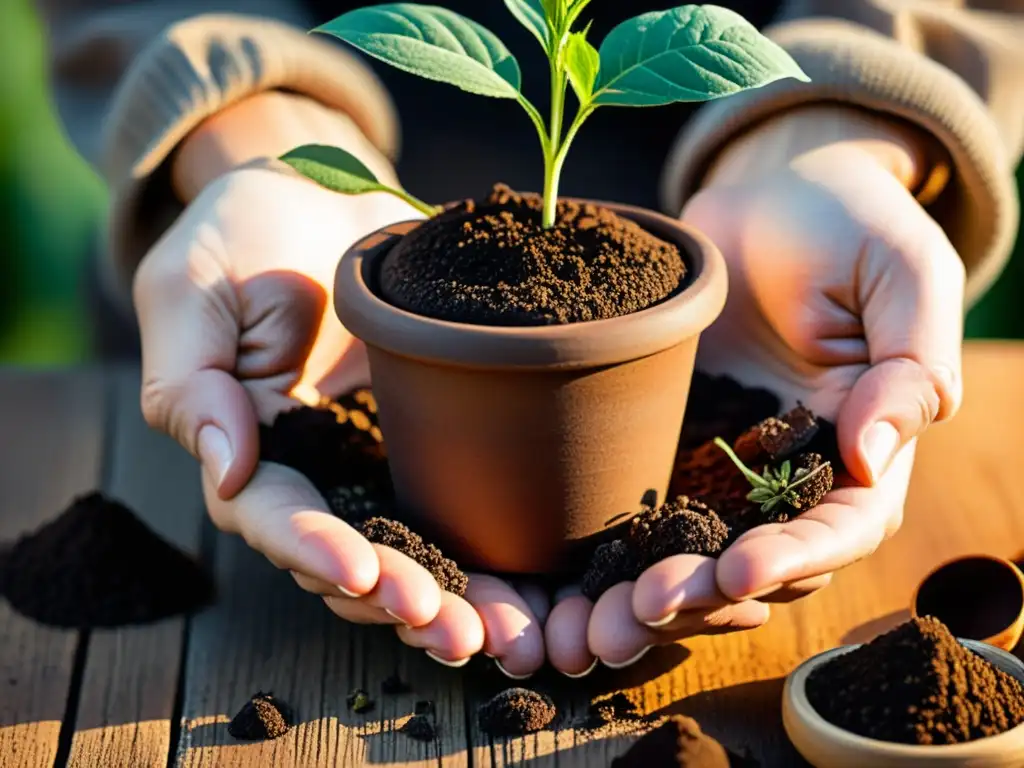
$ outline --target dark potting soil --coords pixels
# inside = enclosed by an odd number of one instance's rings
[[[429,718],[423,715],[413,715],[400,729],[404,735],[417,741],[428,742],[434,741],[436,737],[436,732],[434,727]]]
[[[739,458],[748,464],[762,464],[792,456],[810,443],[817,433],[819,428],[818,421],[812,412],[801,404],[781,417],[768,417],[747,430],[736,439],[733,447]]]
[[[0,582],[3,594],[16,611],[45,625],[76,628],[113,627],[151,622],[176,615],[192,613],[213,601],[214,583],[210,574],[198,561],[161,538],[124,505],[97,491],[75,498],[63,514],[15,542],[0,563]]]
[[[465,593],[468,583],[468,578],[453,560],[446,558],[435,545],[427,543],[418,535],[401,522],[381,517],[374,517],[357,526],[357,530],[370,542],[386,546],[403,553],[424,567],[434,578],[442,590],[461,596]]]
[[[644,735],[623,754],[612,761],[611,768],[673,768],[734,768],[743,764],[742,759],[732,755],[716,740],[702,731],[698,723],[691,718],[674,714],[658,727]]]
[[[640,574],[639,560],[628,542],[622,539],[616,539],[598,546],[591,557],[588,567],[582,578],[581,589],[584,596],[595,602],[607,590],[619,583],[635,580]]]
[[[275,739],[287,733],[295,722],[294,713],[290,705],[272,694],[259,691],[251,697],[229,723],[228,728],[229,734],[236,739],[253,741]]]
[[[478,722],[482,731],[491,736],[514,736],[536,732],[548,726],[555,719],[556,709],[553,701],[546,695],[526,688],[514,687],[500,692],[478,709]]]
[[[534,194],[519,194],[503,185],[496,185],[485,200],[465,200],[419,226],[385,257],[379,277],[382,297],[399,308],[432,318],[491,326],[531,326],[561,324],[612,318],[646,309],[672,295],[682,285],[687,268],[677,247],[657,238],[633,222],[597,205],[559,201],[554,228],[542,229],[542,198]]]
[[[638,558],[642,570],[672,555],[689,554],[713,556],[719,553],[729,533],[727,526],[714,511],[697,499],[682,495],[656,508],[643,510],[631,522],[628,537],[628,542]]]
[[[996,735],[1024,722],[1024,685],[959,643],[944,625],[933,617],[912,619],[867,644],[835,658],[815,670],[807,679],[806,690],[809,702],[822,717],[837,726],[860,735],[885,741],[924,745],[954,744]]]

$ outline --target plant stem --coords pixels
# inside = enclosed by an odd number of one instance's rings
[[[805,475],[787,486],[787,490],[793,490],[804,484],[819,473],[825,469],[825,467],[829,465],[829,462],[823,462],[816,467],[811,471]]]
[[[561,63],[562,52],[560,47],[552,53],[550,61],[551,83],[551,108],[547,150],[545,154],[545,177],[544,177],[542,226],[546,229],[554,225],[557,203],[558,185],[561,167],[560,156],[564,162],[564,154],[561,150],[563,145],[561,138],[567,78]],[[555,44],[561,47],[561,41]]]
[[[434,206],[424,202],[413,196],[402,189],[398,188],[387,187],[383,190],[389,192],[407,203],[430,218],[442,212],[443,209],[439,206]]]
[[[747,467],[739,458],[728,444],[718,436],[714,440],[715,445],[722,449],[754,487],[765,487],[767,484],[765,480]]]

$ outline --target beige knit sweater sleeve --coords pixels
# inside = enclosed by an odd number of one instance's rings
[[[1019,203],[1013,174],[1024,147],[1024,3],[1019,0],[787,0],[778,21],[765,32],[790,52],[813,82],[784,81],[705,106],[683,130],[666,165],[661,192],[665,206],[676,213],[701,184],[701,178],[719,150],[738,134],[781,110],[821,101],[841,102],[907,119],[929,131],[947,149],[954,171],[945,191],[928,209],[945,230],[967,267],[967,302],[973,304],[999,274],[1012,249],[1019,222]]]
[[[391,102],[369,69],[339,48],[305,33],[311,24],[293,0],[36,0],[49,30],[55,93],[66,130],[82,153],[101,170],[113,194],[108,249],[121,287],[148,248],[177,212],[159,172],[174,148],[206,116],[255,91],[278,88],[301,92],[348,114],[384,153],[394,153],[398,133]],[[1024,2],[1020,0],[789,0],[770,34],[791,53],[814,80],[810,85],[787,81],[705,106],[683,131],[664,169],[663,194],[666,207],[677,212],[700,185],[701,175],[721,147],[744,130],[776,112],[813,101],[841,101],[903,117],[927,128],[946,148],[953,161],[954,177],[932,209],[968,266],[969,298],[975,298],[994,278],[1007,258],[1018,223],[1018,203],[1012,175],[1024,141]],[[152,200],[165,200],[163,211],[154,208]]]

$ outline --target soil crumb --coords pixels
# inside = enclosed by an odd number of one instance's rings
[[[826,462],[820,454],[814,453],[808,453],[799,455],[792,463],[794,477],[799,477],[802,472],[804,476],[821,468],[808,481],[797,488],[797,499],[787,505],[798,513],[818,505],[826,494],[833,488],[834,476],[830,462]]]
[[[701,501],[684,495],[680,495],[659,507],[642,511],[631,522],[629,533],[629,542],[640,563],[641,570],[672,555],[687,554],[710,556],[718,554],[729,533],[727,526],[714,511]]]
[[[912,619],[856,649],[835,658],[815,670],[806,681],[809,703],[829,722],[856,734],[885,741],[923,745],[955,744],[996,735],[1024,722],[1024,685],[958,642],[944,625],[933,617]]]
[[[385,518],[375,517],[364,522],[356,529],[369,541],[396,549],[423,566],[435,579],[441,589],[459,596],[463,596],[468,585],[468,578],[453,560],[446,557],[435,545],[427,543],[419,536],[402,523]]]
[[[544,729],[554,720],[556,709],[552,700],[544,694],[525,688],[515,687],[502,691],[478,709],[478,721],[481,729],[490,736],[513,736],[531,733]]]
[[[635,580],[640,575],[640,563],[629,544],[625,540],[617,539],[598,546],[593,553],[589,565],[582,578],[581,590],[584,596],[594,602],[605,592],[612,587],[622,582]]]
[[[355,713],[360,714],[372,711],[376,705],[374,701],[364,689],[356,689],[347,696],[346,702],[349,709]]]
[[[809,444],[818,432],[819,427],[818,420],[811,411],[801,404],[780,417],[768,417],[747,430],[735,440],[734,449],[741,460],[748,464],[783,459],[791,456]]]
[[[436,732],[434,727],[426,715],[414,715],[401,727],[401,732],[408,737],[418,741],[427,742],[433,741],[436,737]]]
[[[5,597],[17,612],[42,624],[70,628],[107,628],[152,622],[172,616],[192,613],[213,602],[214,582],[208,571],[195,559],[157,535],[129,507],[96,491],[75,498],[63,514],[15,542],[0,563],[0,583]]]
[[[385,678],[381,685],[382,692],[387,695],[399,695],[411,692],[411,686],[402,679],[396,671]]]
[[[641,720],[645,717],[641,703],[637,701],[635,697],[626,692],[620,691],[594,699],[588,707],[588,721],[594,727]]]
[[[397,307],[431,318],[493,326],[536,326],[600,320],[633,313],[649,307],[672,295],[682,285],[687,269],[678,248],[603,207],[563,200],[558,203],[555,226],[549,229],[541,228],[542,200],[538,194],[520,194],[499,183],[483,201],[466,200],[422,224],[385,257],[380,276],[381,295]]]
[[[236,739],[253,741],[275,739],[287,733],[293,725],[295,720],[292,708],[285,702],[271,693],[261,691],[252,696],[230,722],[228,726],[228,733]]]
[[[658,727],[643,736],[631,746],[627,752],[612,761],[611,768],[650,768],[656,767],[701,768],[733,768],[746,763],[728,752],[717,740],[703,733],[698,723],[691,718],[674,714]]]

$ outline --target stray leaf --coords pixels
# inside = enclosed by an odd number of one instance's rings
[[[737,13],[717,6],[686,5],[670,10],[645,13],[623,22],[611,31],[600,46],[601,72],[594,103],[601,105],[654,106],[678,102],[703,101],[728,95],[790,77],[803,81],[809,80],[793,59],[778,45],[760,34],[754,26]]]
[[[593,88],[598,76],[600,63],[598,51],[586,40],[586,32],[579,32],[570,34],[565,50],[564,59],[569,80],[577,97],[582,104],[588,103],[593,93]]]
[[[481,25],[444,8],[410,3],[397,3],[364,7],[346,13],[313,30],[340,38],[367,54],[405,71],[425,78],[450,84],[472,93],[499,98],[518,98],[521,80],[518,63],[498,37]]]

